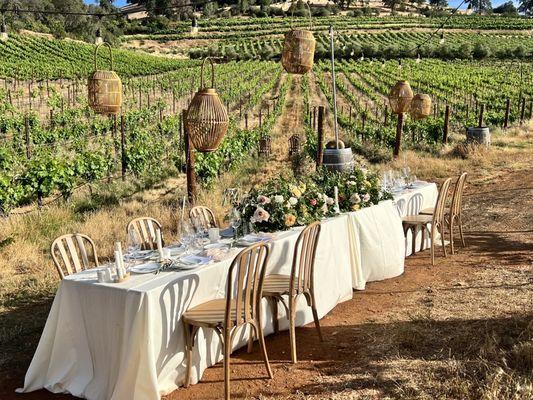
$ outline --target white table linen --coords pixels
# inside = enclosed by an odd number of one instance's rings
[[[185,377],[184,338],[181,315],[189,308],[212,299],[224,297],[228,269],[232,258],[187,272],[163,272],[159,274],[133,275],[125,282],[118,284],[102,284],[96,282],[96,272],[91,270],[65,278],[61,283],[35,354],[25,378],[23,393],[45,388],[54,393],[68,393],[87,399],[144,400],[157,399],[182,385]],[[315,280],[318,313],[321,318],[339,303],[352,298],[350,259],[347,215],[323,221],[322,231],[316,255]],[[192,383],[196,383],[206,368],[221,360],[221,348],[218,337],[211,331],[199,330],[193,357]],[[290,273],[293,249],[299,230],[281,232],[271,245],[271,255],[267,273]],[[297,325],[301,326],[312,321],[311,310],[301,295],[296,320]],[[265,303],[265,334],[272,333],[272,317]],[[279,307],[280,329],[287,329],[283,307]],[[246,344],[247,335],[241,334],[235,348]]]
[[[348,214],[350,241],[350,252],[352,259],[352,287],[357,290],[364,290],[366,282],[382,280],[398,276],[404,272],[405,244],[401,219],[392,201],[389,200]]]

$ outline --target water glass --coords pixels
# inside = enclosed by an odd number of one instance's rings
[[[208,233],[209,238],[210,242],[215,243],[219,241],[220,239],[220,232],[219,228],[209,228]]]

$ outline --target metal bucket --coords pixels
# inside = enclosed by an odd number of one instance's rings
[[[347,148],[331,149],[325,148],[323,154],[323,166],[329,170],[342,172],[345,171],[351,171],[354,167],[354,160],[351,148]]]
[[[487,146],[490,146],[491,142],[491,137],[490,132],[488,127],[468,127],[466,133],[467,143],[475,143]]]

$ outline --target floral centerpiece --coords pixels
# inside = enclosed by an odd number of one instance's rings
[[[328,211],[328,206],[333,204],[333,200],[320,191],[316,184],[311,181],[300,181],[283,178],[279,178],[269,182],[265,187],[252,189],[238,207],[243,223],[251,223],[255,231],[270,232],[289,229],[294,226],[306,225],[325,216]]]
[[[321,168],[314,175],[303,178],[276,178],[260,188],[253,188],[236,207],[236,212],[240,215],[243,224],[251,224],[253,231],[271,232],[275,231],[286,230],[294,226],[302,226],[325,217],[332,216],[339,212],[355,211],[392,197],[389,193],[382,192],[379,180],[376,174],[370,172],[363,168],[356,168],[350,172],[334,172]],[[338,202],[339,210],[336,209],[334,194],[336,186],[338,190]]]
[[[349,172],[342,172],[330,171],[324,168],[319,169],[313,179],[318,186],[324,188],[324,191],[327,196],[334,196],[334,188],[338,187],[338,198],[339,208],[341,212],[357,211],[361,208],[367,207],[376,204],[380,201],[393,198],[389,192],[382,192],[381,183],[377,174],[368,170],[364,166]]]

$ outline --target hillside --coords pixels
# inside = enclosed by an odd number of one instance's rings
[[[19,79],[37,78],[48,79],[84,77],[94,69],[94,45],[76,41],[50,39],[45,37],[25,36],[10,33],[9,40],[0,43],[0,77],[15,77]],[[161,73],[175,69],[183,65],[180,61],[138,53],[122,49],[113,49],[114,69],[123,77]],[[101,60],[98,67],[109,70],[108,57],[108,50],[103,48],[100,52]]]

